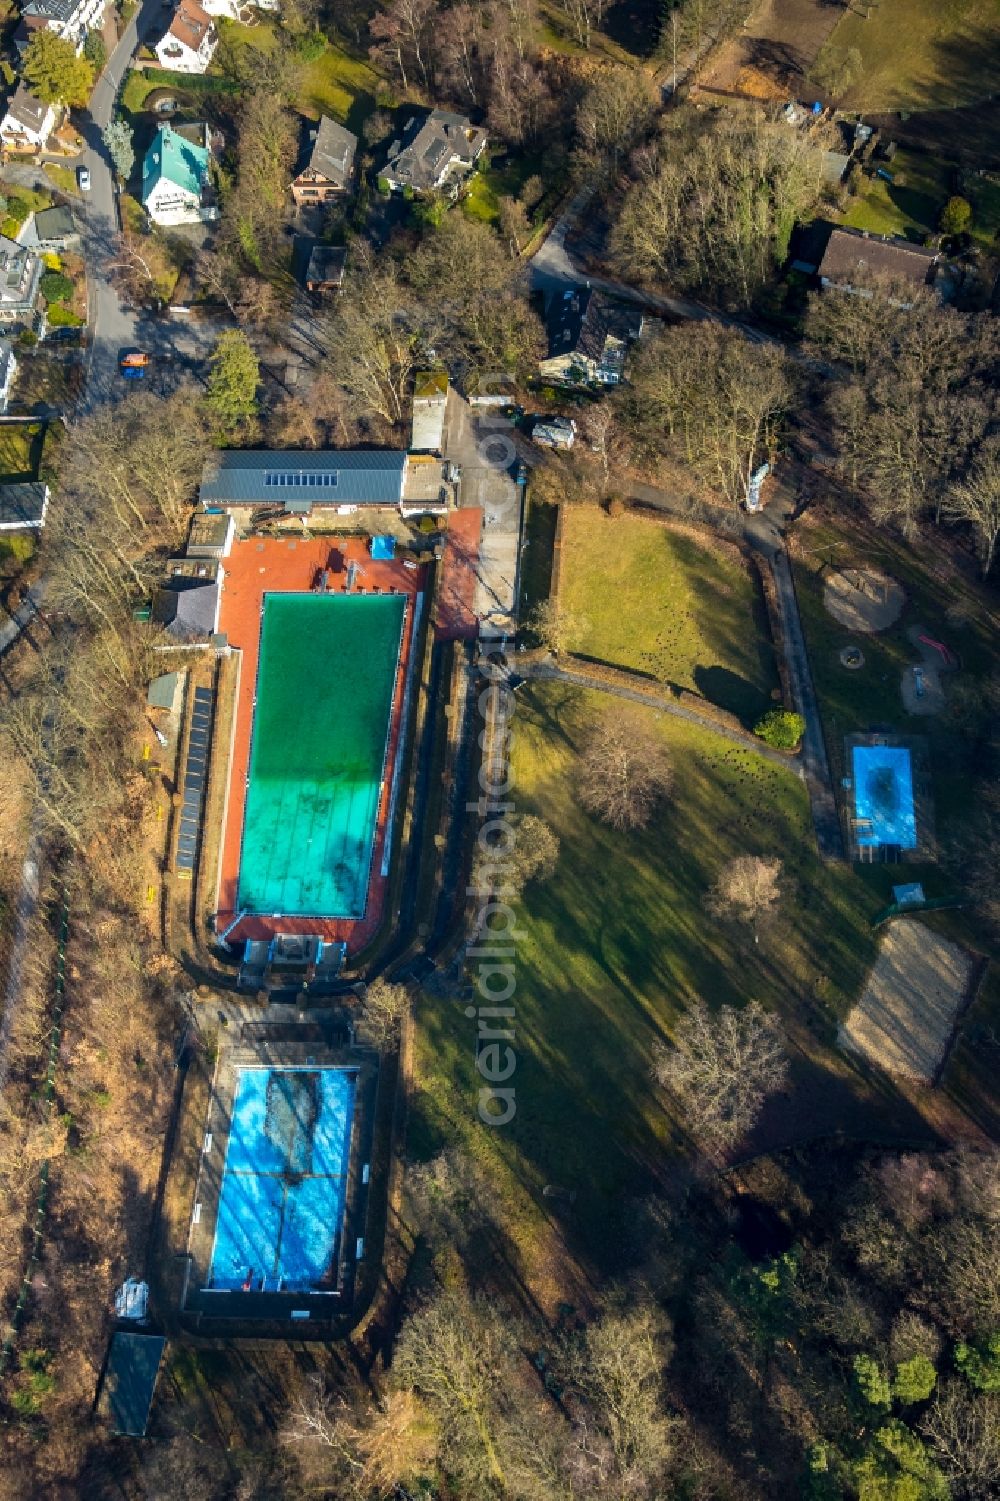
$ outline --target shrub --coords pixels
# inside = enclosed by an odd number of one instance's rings
[[[85,320],[79,315],[59,303],[49,305],[46,311],[47,322],[52,327],[77,327],[82,326]]]
[[[56,271],[46,271],[42,276],[39,283],[41,294],[47,303],[66,302],[72,297],[74,288],[72,280],[63,273]]]
[[[801,715],[782,709],[775,709],[767,712],[754,727],[754,734],[763,740],[765,744],[777,749],[793,749],[798,746],[805,729],[805,721]]]
[[[61,260],[58,254],[54,252],[43,252],[41,259],[48,270],[53,271],[60,271],[62,268]]]
[[[383,176],[379,176],[376,182],[376,186],[379,193],[386,197],[390,192],[390,186],[388,180]]]
[[[99,31],[90,31],[86,36],[83,47],[83,55],[92,65],[96,76],[102,72],[107,62],[107,50],[102,36]]]
[[[972,216],[971,206],[967,200],[960,196],[951,196],[942,211],[939,222],[941,231],[945,234],[951,236],[959,236],[968,229]]]
[[[295,50],[298,56],[306,62],[314,62],[322,56],[327,47],[327,39],[322,33],[315,31],[302,36],[297,42]]]
[[[31,329],[23,329],[18,336],[18,344],[23,348],[33,348],[38,342],[37,336]]]

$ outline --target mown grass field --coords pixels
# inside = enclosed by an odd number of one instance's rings
[[[689,689],[750,721],[762,713],[777,682],[773,648],[757,578],[724,550],[638,516],[609,517],[601,508],[570,507],[563,532],[561,601],[580,625],[570,638],[570,648],[582,655],[645,674],[663,683]]]
[[[475,1022],[465,1015],[466,999],[423,994],[418,1007],[417,1099],[409,1143],[419,1157],[457,1140],[488,1163],[498,1185],[498,1206],[530,1278],[547,1253],[546,1219],[550,1208],[585,1257],[614,1272],[627,1241],[634,1199],[661,1189],[691,1145],[650,1078],[651,1051],[695,995],[715,1006],[757,998],[783,1014],[792,1041],[794,1092],[775,1131],[813,1135],[837,1129],[918,1134],[919,1120],[885,1080],[866,1076],[832,1050],[836,1017],[844,1015],[860,988],[876,942],[869,924],[889,886],[859,880],[848,867],[819,862],[804,788],[797,776],[690,724],[643,710],[668,747],[676,772],[676,794],[645,833],[617,836],[581,809],[575,794],[575,762],[589,725],[614,699],[548,682],[519,690],[511,755],[519,812],[537,812],[558,833],[561,854],[552,880],[529,888],[518,908],[515,1009],[517,1115],[506,1128],[488,1130],[476,1115]],[[705,915],[705,894],[726,860],[747,851],[780,855],[793,888],[783,917],[759,942]],[[547,1183],[577,1193],[574,1206],[542,1199]]]
[[[846,11],[831,37],[827,48],[839,55],[856,48],[862,57],[863,68],[842,102],[846,107],[868,111],[911,110],[950,108],[981,102],[996,92],[997,64],[997,9],[995,0],[883,0],[877,5]]]

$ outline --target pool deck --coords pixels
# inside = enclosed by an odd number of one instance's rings
[[[278,931],[346,942],[349,955],[358,952],[370,941],[380,924],[389,877],[381,874],[393,777],[400,738],[402,701],[413,642],[414,602],[426,585],[425,567],[406,568],[401,560],[374,562],[363,539],[355,537],[282,538],[251,537],[234,543],[226,563],[218,627],[242,655],[225,826],[223,831],[217,904],[219,930],[232,923],[235,912],[259,654],[261,606],[265,592],[310,592],[322,570],[330,566],[331,554],[340,554],[342,568],[328,575],[328,592],[345,592],[348,564],[357,563],[362,570],[353,594],[396,591],[409,597],[392,708],[384,790],[379,807],[365,916],[360,920],[246,915],[228,934],[228,942],[270,938]]]

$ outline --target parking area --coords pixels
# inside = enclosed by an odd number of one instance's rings
[[[449,393],[444,442],[446,459],[460,467],[459,507],[481,509],[483,519],[478,555],[474,611],[480,621],[480,635],[492,639],[512,634],[515,629],[524,488],[516,480],[521,448],[527,441],[515,431],[513,423],[496,408],[474,409],[453,390]]]

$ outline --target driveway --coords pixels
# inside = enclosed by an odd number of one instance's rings
[[[443,446],[446,459],[461,466],[459,505],[464,508],[476,507],[484,513],[476,573],[474,612],[480,620],[480,637],[495,639],[515,632],[523,514],[523,486],[518,485],[515,478],[519,455],[513,422],[493,409],[474,409],[452,389],[449,393]]]

